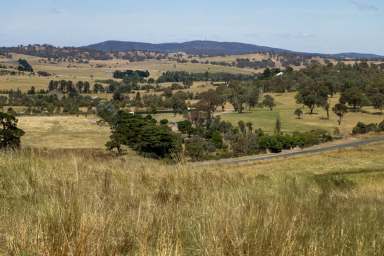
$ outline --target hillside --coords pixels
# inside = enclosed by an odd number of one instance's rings
[[[151,51],[162,52],[166,53],[183,52],[188,54],[199,55],[231,55],[251,53],[259,52],[264,53],[287,53],[291,51],[281,49],[255,45],[242,43],[232,42],[199,41],[193,41],[181,43],[168,43],[156,44],[136,42],[110,41],[100,43],[86,46],[86,48],[104,51],[130,51],[134,50]]]
[[[383,200],[384,164],[382,160],[383,143],[352,150],[345,150],[320,155],[275,161],[267,161],[256,165],[236,166],[210,166],[203,169],[185,165],[168,166],[155,161],[132,156],[115,158],[105,153],[85,150],[77,151],[40,151],[0,152],[0,161],[2,168],[0,183],[0,201],[2,208],[0,215],[0,255],[7,255],[237,255],[383,255],[384,241],[382,233],[384,211]]]
[[[195,55],[206,55],[210,56],[227,55],[233,55],[255,53],[292,54],[302,56],[320,57],[340,59],[383,59],[384,57],[379,55],[362,53],[351,53],[329,54],[310,53],[296,52],[284,49],[234,42],[201,41],[194,41],[179,43],[166,43],[156,44],[137,42],[111,41],[106,41],[101,43],[93,44],[83,47],[89,49],[107,52],[114,51],[151,51],[165,53],[186,52],[184,53]]]

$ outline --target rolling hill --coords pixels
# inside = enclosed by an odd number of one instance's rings
[[[311,53],[297,52],[284,49],[235,42],[200,41],[194,41],[179,43],[163,43],[157,44],[137,42],[113,41],[107,41],[82,47],[89,49],[107,52],[114,51],[151,51],[165,53],[185,52],[186,54],[216,56],[219,55],[234,55],[254,53],[265,53],[286,54],[290,54],[308,56],[315,56],[339,59],[384,59],[384,56],[362,53],[351,53],[329,54]]]
[[[167,53],[183,52],[196,55],[233,55],[251,53],[260,52],[264,53],[268,52],[279,53],[289,53],[290,51],[282,49],[268,47],[242,43],[230,42],[201,41],[193,41],[181,43],[168,43],[156,44],[136,42],[110,41],[106,41],[101,43],[91,45],[84,47],[86,48],[103,51],[132,51],[134,50],[151,51]]]

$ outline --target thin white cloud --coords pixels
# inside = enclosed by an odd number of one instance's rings
[[[375,5],[368,2],[370,1],[366,0],[350,0],[350,3],[356,7],[358,9],[362,11],[379,11],[379,8]]]

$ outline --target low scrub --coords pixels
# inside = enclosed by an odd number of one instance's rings
[[[366,124],[362,122],[360,122],[354,127],[352,132],[354,135],[361,134],[366,134],[372,132],[380,132],[384,131],[384,121],[378,124],[373,123],[369,124]]]

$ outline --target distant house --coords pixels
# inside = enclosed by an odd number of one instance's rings
[[[274,76],[279,77],[284,75],[284,72],[280,72],[278,73]]]

